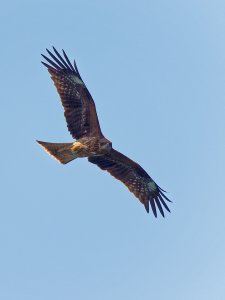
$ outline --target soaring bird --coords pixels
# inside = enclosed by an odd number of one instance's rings
[[[155,218],[157,215],[157,208],[164,218],[164,213],[163,208],[170,212],[170,211],[165,201],[173,202],[166,197],[165,191],[161,189],[141,166],[137,163],[116,150],[112,146],[112,142],[103,136],[101,131],[94,101],[80,75],[76,63],[72,64],[63,49],[63,56],[53,47],[53,53],[46,49],[50,57],[41,54],[46,61],[41,63],[46,66],[57,89],[64,109],[64,114],[69,132],[75,140],[69,143],[53,143],[37,141],[46,151],[61,163],[65,164],[79,157],[87,157],[89,162],[96,165],[103,170],[107,171],[113,176],[124,184],[140,201],[144,205],[147,212],[149,213],[149,202]]]

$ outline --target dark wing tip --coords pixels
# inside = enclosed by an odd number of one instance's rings
[[[165,198],[165,200],[167,200],[168,202],[173,203],[163,192],[165,192],[166,193],[167,192],[161,189],[161,188],[159,188],[159,193],[162,197]],[[162,191],[163,191],[163,192]]]
[[[63,54],[65,59],[69,66],[71,70],[71,71],[79,73],[80,72],[76,72],[79,70],[75,70],[73,66],[68,58],[68,57],[64,50],[62,49]]]
[[[41,54],[42,56],[49,64],[44,63],[46,62],[42,62],[47,68],[51,68],[55,69],[59,71],[65,71],[76,74],[81,80],[81,78],[77,68],[76,63],[74,68],[73,66],[69,59],[64,50],[62,50],[63,54],[64,57],[61,56],[54,46],[52,46],[54,52],[53,53],[46,48],[46,50],[51,59],[46,56],[43,54]]]
[[[49,68],[53,68],[53,67],[46,63],[42,61],[41,62],[42,64],[49,69]]]
[[[158,195],[159,200],[164,207],[168,212],[171,212],[169,208],[165,202],[161,194]]]
[[[149,213],[149,201],[144,201],[144,205],[147,213]]]
[[[41,55],[50,65],[47,64],[47,67],[51,66],[50,67],[59,71],[63,70],[62,69],[59,65],[52,60],[50,59],[46,56],[42,54]]]
[[[157,212],[154,199],[152,196],[149,200],[152,210],[153,213],[156,218],[157,218]]]
[[[164,209],[165,209],[169,212],[171,212],[165,201],[165,200],[172,203],[172,201],[166,197],[164,193],[162,193],[162,189],[160,188],[159,187],[158,193],[150,196],[148,202],[150,202],[151,208],[154,215],[157,219],[157,208],[162,216],[163,217],[165,217]],[[145,207],[146,209],[146,205],[144,202]]]
[[[165,217],[164,212],[159,199],[157,196],[155,199],[154,199],[157,206],[162,216]]]

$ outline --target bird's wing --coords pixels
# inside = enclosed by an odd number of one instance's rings
[[[46,49],[51,59],[43,55],[42,55],[48,63],[42,62],[48,69],[48,70],[60,96],[64,109],[64,113],[67,123],[68,129],[72,136],[76,139],[87,136],[94,136],[103,137],[100,127],[94,102],[80,75],[74,60],[74,65],[72,65],[68,58],[66,54],[62,49],[64,58],[59,54],[57,50],[53,47],[55,54],[51,53],[48,49]]]
[[[162,216],[164,217],[164,213],[163,208],[170,212],[165,200],[171,202],[165,195],[162,190],[152,179],[141,166],[124,155],[116,150],[112,149],[110,153],[102,156],[89,157],[88,159],[91,163],[95,164],[103,170],[107,171],[113,176],[117,179],[124,183],[127,187],[140,201],[145,207],[147,212],[149,212],[149,201],[155,217],[157,217],[157,212],[156,208],[157,206]]]

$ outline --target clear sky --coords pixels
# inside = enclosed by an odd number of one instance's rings
[[[225,299],[225,128],[225,2],[221,0],[210,1],[206,0],[110,1],[97,0],[89,1],[35,1],[16,0],[2,2],[0,11],[1,61],[1,156],[0,245],[0,300],[74,300],[157,299],[200,300]],[[53,159],[36,143],[36,139],[54,142],[65,142],[73,140],[67,130],[59,97],[46,69],[40,63],[42,53],[53,45],[59,50],[63,48],[71,59],[76,59],[81,74],[95,101],[103,133],[112,141],[115,148],[140,163],[162,188],[168,191],[173,202],[170,206],[171,214],[155,219],[121,183],[83,158],[64,166]]]

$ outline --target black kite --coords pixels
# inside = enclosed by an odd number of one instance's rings
[[[171,202],[165,195],[163,190],[159,187],[141,166],[121,153],[112,148],[112,142],[105,138],[101,131],[96,111],[95,104],[78,71],[75,61],[73,66],[62,49],[64,58],[59,54],[57,50],[53,47],[55,54],[51,53],[48,49],[47,51],[51,59],[42,55],[48,63],[42,62],[47,68],[56,87],[61,99],[69,132],[76,141],[69,143],[52,143],[36,141],[45,148],[46,151],[63,164],[65,164],[79,157],[88,157],[89,162],[95,164],[103,170],[107,170],[114,177],[124,183],[127,187],[140,201],[144,205],[147,212],[149,212],[149,203],[150,203],[154,216],[157,217],[157,207],[164,218],[164,213],[163,208],[170,212],[165,200]]]

